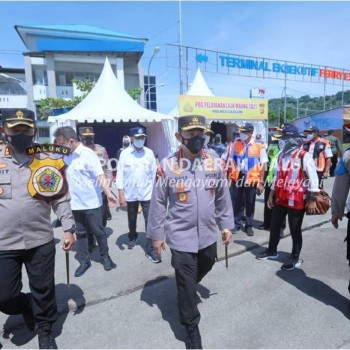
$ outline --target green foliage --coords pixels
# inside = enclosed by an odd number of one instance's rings
[[[138,87],[136,88],[131,88],[127,90],[128,94],[135,100],[139,100],[139,98],[143,90],[142,88]]]
[[[291,97],[287,97],[286,102],[286,122],[291,122],[298,117],[302,117],[320,112],[324,110],[324,101],[323,97],[317,97],[311,98],[308,94],[303,96],[299,97],[298,102],[296,98]],[[274,99],[269,99],[269,107],[268,118],[270,126],[277,126],[281,124],[284,120],[284,97],[280,98]],[[325,110],[331,109],[342,106],[342,92],[339,92],[334,95],[326,96]],[[344,92],[343,105],[350,104],[350,89]]]
[[[73,99],[53,98],[49,97],[49,98],[42,99],[36,102],[37,107],[39,114],[39,119],[47,119],[51,115],[54,108],[72,108],[79,104],[87,95],[91,91],[94,86],[94,82],[88,79],[81,81],[73,78],[72,83],[76,85],[78,90],[83,92],[82,96],[78,96],[71,98]]]

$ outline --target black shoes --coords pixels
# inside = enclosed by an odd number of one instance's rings
[[[91,262],[89,261],[87,262],[81,263],[80,265],[75,272],[75,277],[79,277],[83,275],[86,271],[88,269],[91,267]]]
[[[198,327],[194,328],[196,329],[189,331],[188,329],[188,335],[185,341],[186,349],[200,349],[204,348],[202,346],[201,336]]]
[[[135,238],[128,241],[130,242],[127,244],[128,249],[133,249],[135,247],[138,240],[138,233]]]
[[[251,226],[247,226],[249,227],[246,227],[246,232],[248,236],[254,236],[254,232]]]
[[[145,254],[146,257],[154,263],[160,263],[162,261],[160,256],[159,256],[155,250],[151,250],[150,252]]]
[[[263,253],[257,255],[256,258],[259,260],[277,260],[279,256],[280,255],[276,252],[270,252],[266,249]]]
[[[50,327],[43,327],[38,329],[38,335],[39,349],[57,349],[57,345],[53,336],[52,336]]]
[[[290,256],[287,262],[282,265],[281,268],[281,269],[291,271],[289,270],[293,270],[301,265],[301,262],[298,257],[296,257]]]
[[[234,234],[238,233],[241,229],[241,227],[238,227],[236,225],[232,231],[233,235]]]
[[[259,227],[258,225],[258,230],[264,230],[269,231],[270,229],[271,228],[267,227],[263,224],[262,223]]]
[[[109,256],[108,254],[107,256],[102,258],[101,260],[101,264],[102,264],[106,272],[107,271],[111,270],[115,268],[116,268],[117,265],[113,262]]]

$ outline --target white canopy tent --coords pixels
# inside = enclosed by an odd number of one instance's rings
[[[186,94],[186,95],[197,96],[214,96],[212,92],[208,86],[199,68],[198,67],[196,73],[191,85]],[[168,128],[172,130],[173,136],[178,129],[179,106],[178,105],[170,111],[169,115],[175,118],[166,122],[168,124]],[[175,151],[177,147],[177,143],[174,137],[171,140],[171,147],[172,151]]]
[[[147,128],[148,139],[147,144],[159,158],[163,158],[169,154],[171,146],[168,140],[174,137],[166,121],[175,119],[172,116],[152,111],[144,108],[131,98],[124,88],[119,82],[114,73],[107,57],[100,77],[91,92],[76,106],[68,112],[57,116],[51,116],[47,119],[50,124],[50,136],[59,126],[76,126],[77,123],[128,122],[138,122]]]

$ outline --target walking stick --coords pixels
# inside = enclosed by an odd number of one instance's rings
[[[67,282],[67,286],[69,289],[70,285],[70,281],[69,264],[69,251],[65,251],[66,261],[66,268]],[[70,243],[68,239],[67,238],[64,242],[64,246],[67,247],[69,244]]]

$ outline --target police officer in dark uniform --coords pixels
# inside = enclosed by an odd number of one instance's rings
[[[226,176],[221,163],[221,159],[212,153],[208,153],[203,149],[207,127],[203,116],[191,115],[178,118],[179,131],[176,135],[177,139],[182,143],[176,152],[162,161],[157,173],[157,180],[153,190],[150,207],[147,237],[153,239],[153,245],[159,256],[165,247],[164,238],[171,249],[172,257],[172,265],[175,270],[180,321],[186,328],[188,335],[185,347],[193,349],[202,348],[201,338],[198,327],[200,316],[197,304],[196,286],[211,269],[215,261],[217,253],[217,245],[218,225],[225,245],[229,244],[232,239],[231,230],[234,226],[233,211]]]
[[[9,315],[22,314],[26,324],[31,331],[38,330],[39,348],[57,348],[55,341],[51,333],[51,328],[57,317],[54,274],[55,262],[55,241],[50,219],[51,209],[56,213],[57,217],[61,220],[64,233],[62,240],[62,246],[64,250],[70,250],[75,242],[74,234],[75,225],[69,202],[68,186],[59,184],[65,184],[63,175],[64,163],[62,158],[55,157],[52,153],[46,152],[34,153],[29,157],[26,152],[26,148],[32,145],[36,130],[34,112],[26,109],[2,109],[3,125],[7,143],[0,147],[0,214],[1,220],[0,243],[0,311]],[[26,268],[31,293],[26,294],[21,292],[22,286],[21,272],[23,264]]]

